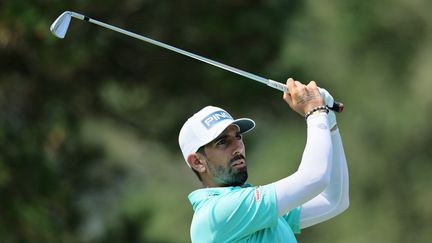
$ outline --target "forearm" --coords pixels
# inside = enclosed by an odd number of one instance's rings
[[[342,141],[341,136],[338,129],[337,129],[331,133],[333,148],[333,157],[334,169],[332,173],[334,173],[335,187],[330,187],[329,185],[328,192],[326,189],[325,193],[332,198],[339,198],[338,203],[347,207],[349,203],[349,175],[347,163]],[[341,185],[337,182],[340,181]]]
[[[329,219],[343,212],[349,206],[349,179],[347,165],[341,137],[338,128],[331,133],[333,148],[333,160],[331,172],[331,178],[329,186],[318,196],[305,204],[302,207],[300,218],[300,224],[301,228],[305,228]]]
[[[310,200],[320,194],[328,185],[330,178],[332,152],[331,137],[328,125],[327,114],[322,113],[320,114],[309,117],[307,121],[307,140],[305,148],[299,168],[294,174],[276,182],[275,184],[279,215],[282,215]]]

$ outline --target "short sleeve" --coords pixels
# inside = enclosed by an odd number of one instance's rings
[[[214,239],[225,239],[236,240],[262,229],[274,226],[277,224],[278,216],[274,184],[269,184],[269,185],[243,188],[220,196],[216,198],[212,208],[212,212],[209,214],[211,227],[217,232]]]
[[[292,230],[295,234],[299,234],[301,230],[300,229],[300,212],[301,208],[300,206],[298,207],[293,209],[283,216],[283,217],[287,223],[288,223]]]

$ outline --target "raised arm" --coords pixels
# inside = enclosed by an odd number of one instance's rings
[[[301,206],[300,221],[300,228],[305,228],[329,219],[339,214],[349,207],[349,182],[347,165],[341,137],[336,124],[336,117],[334,112],[330,111],[328,115],[322,113],[308,119],[307,122],[308,129],[307,142],[299,168],[294,174],[275,183],[279,214],[281,216],[285,214],[295,207]],[[325,91],[324,98],[327,105],[332,105],[333,99],[329,93]],[[332,129],[331,133],[327,130],[323,124]],[[326,116],[326,121],[319,120]]]

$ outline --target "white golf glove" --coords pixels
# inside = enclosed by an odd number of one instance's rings
[[[334,99],[327,90],[323,89],[324,88],[319,88],[319,91],[321,95],[324,99],[326,106],[331,107],[333,107],[334,103]],[[336,116],[334,111],[330,109],[329,108],[328,119],[328,120],[330,128],[331,129],[337,124],[336,120]]]

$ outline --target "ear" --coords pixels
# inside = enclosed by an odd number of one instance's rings
[[[202,173],[206,171],[205,163],[205,159],[201,158],[201,156],[197,153],[192,153],[194,154],[190,154],[187,159],[188,159],[188,162],[191,167],[192,168],[196,171],[200,173]]]

